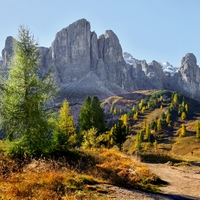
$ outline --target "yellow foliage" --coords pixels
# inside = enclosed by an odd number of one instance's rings
[[[135,114],[134,112],[133,119],[134,120],[138,120],[138,112],[136,112]]]
[[[118,109],[114,108],[113,113],[115,116],[117,114],[117,110]]]
[[[180,136],[186,136],[186,127],[183,123],[182,125],[181,132],[180,131]]]
[[[186,117],[186,113],[184,112],[182,112],[181,117],[182,120],[185,120]]]

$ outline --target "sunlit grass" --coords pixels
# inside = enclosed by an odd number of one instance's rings
[[[41,200],[46,199],[50,200],[57,199],[74,199],[79,197],[83,199],[99,199],[106,199],[108,191],[100,191],[96,185],[104,183],[114,185],[154,191],[158,190],[157,183],[158,177],[147,168],[144,166],[137,160],[130,156],[128,156],[121,152],[115,149],[110,150],[100,148],[102,149],[93,149],[81,150],[83,155],[85,155],[88,160],[81,158],[75,165],[69,165],[64,158],[62,161],[49,159],[39,159],[37,160],[33,159],[23,165],[18,167],[15,171],[14,168],[18,165],[15,161],[2,154],[1,155],[1,160],[4,166],[5,167],[0,169],[0,199],[5,200],[12,199],[16,200],[27,199],[33,199]],[[87,171],[85,168],[81,169],[83,165],[87,166]]]

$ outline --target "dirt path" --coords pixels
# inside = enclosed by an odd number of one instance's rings
[[[170,184],[161,188],[161,195],[155,194],[147,193],[136,190],[122,188],[110,185],[99,185],[100,188],[105,189],[110,191],[109,194],[105,200],[109,199],[118,200],[200,200],[200,166],[186,166],[188,165],[180,166],[170,166],[166,164],[145,164],[148,168],[155,173],[163,180]]]
[[[178,196],[188,197],[190,199],[200,199],[200,166],[190,166],[186,165],[182,166],[175,167],[177,166],[170,166],[166,164],[146,164],[146,165],[149,169],[155,173],[163,180],[168,182],[170,184],[165,187],[162,187],[161,190],[162,193],[167,194]]]

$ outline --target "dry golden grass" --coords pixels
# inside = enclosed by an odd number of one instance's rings
[[[66,164],[53,160],[46,160],[42,159],[36,160],[32,159],[29,163],[23,162],[26,164],[19,166],[17,170],[13,168],[17,166],[17,162],[7,157],[1,153],[0,157],[4,167],[0,169],[0,199],[5,200],[11,199],[14,200],[24,200],[28,199],[35,200],[47,200],[62,199],[66,200],[77,199],[106,199],[108,191],[100,191],[94,184],[104,183],[127,187],[137,188],[140,189],[155,190],[155,186],[157,182],[158,177],[148,169],[142,165],[139,161],[116,150],[100,149],[93,149],[89,150],[82,150],[84,154],[91,158],[87,171],[79,169],[73,166],[68,165],[65,159]],[[8,170],[7,174],[5,177],[6,171]]]
[[[191,160],[200,161],[200,140],[198,139],[194,136],[188,136],[184,137],[178,137],[177,136],[176,141],[173,145],[173,147],[171,151],[174,154],[182,157],[182,159],[189,160]]]

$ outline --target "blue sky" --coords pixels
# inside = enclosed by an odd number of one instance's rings
[[[154,60],[161,62],[167,61],[176,66],[180,66],[181,58],[187,53],[193,53],[197,57],[197,61],[199,65],[200,53],[200,0],[0,0],[0,17],[1,21],[0,40],[0,50],[4,48],[6,36],[10,36],[17,37],[18,29],[19,25],[24,25],[30,28],[34,35],[39,40],[40,46],[50,47],[54,39],[57,32],[79,19],[84,18],[88,20],[91,24],[91,31],[95,31],[98,36],[102,34],[107,30],[113,30],[118,37],[123,50],[132,54],[136,58],[150,62]]]

